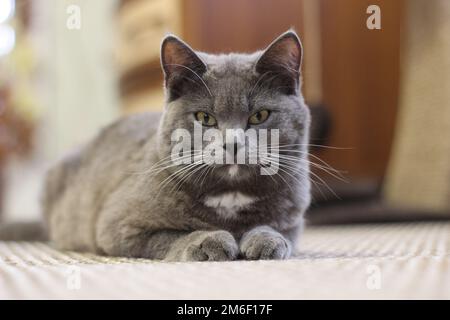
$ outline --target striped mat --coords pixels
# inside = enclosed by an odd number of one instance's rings
[[[284,261],[244,261],[222,262],[170,263],[149,260],[108,257],[70,252],[61,252],[44,243],[20,242],[0,242],[0,299],[208,299],[364,299],[397,298],[418,299],[427,298],[450,299],[450,222],[428,222],[424,223],[410,223],[308,227],[301,239],[298,252],[294,258]]]

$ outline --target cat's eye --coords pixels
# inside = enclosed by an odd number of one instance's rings
[[[207,113],[201,111],[195,113],[195,117],[197,121],[201,122],[202,125],[207,126],[215,126],[217,123],[216,119],[214,117]]]
[[[251,117],[250,115],[249,121],[248,119],[249,124],[255,125],[260,124],[266,121],[268,118],[270,114],[271,113],[267,110],[260,110],[252,115]]]

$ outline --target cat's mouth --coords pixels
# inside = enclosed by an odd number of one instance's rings
[[[214,167],[222,171],[222,172],[226,173],[231,177],[235,177],[240,171],[244,170],[240,167],[243,167],[243,165],[235,164],[215,164]]]
[[[236,177],[238,175],[239,171],[239,165],[235,164],[234,165],[230,165],[229,168],[227,168],[229,176],[232,178]]]

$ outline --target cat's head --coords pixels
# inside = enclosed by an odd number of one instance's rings
[[[195,123],[204,130],[215,129],[222,133],[225,141],[214,139],[203,139],[201,143],[202,148],[213,145],[220,148],[224,145],[229,146],[231,142],[233,146],[224,150],[223,157],[225,163],[205,165],[203,171],[210,167],[215,167],[207,173],[210,180],[237,183],[262,174],[258,168],[270,166],[270,162],[250,164],[249,153],[253,149],[249,144],[249,139],[239,140],[237,133],[233,141],[226,141],[227,129],[239,130],[245,133],[252,131],[257,133],[260,140],[260,132],[267,131],[267,152],[262,155],[261,159],[272,151],[274,147],[279,146],[279,168],[270,180],[285,179],[290,181],[292,176],[298,177],[297,167],[304,171],[302,176],[307,176],[308,168],[306,158],[310,117],[300,90],[300,70],[302,58],[302,48],[300,40],[294,31],[288,31],[277,38],[264,50],[249,54],[229,54],[213,55],[195,51],[177,37],[170,35],[163,40],[161,48],[161,62],[165,77],[166,104],[158,135],[158,145],[162,157],[168,157],[180,141],[178,136],[174,137],[174,132],[179,128],[192,135],[190,150],[194,153],[199,151],[194,138]],[[236,157],[238,150],[244,146],[246,164],[228,165],[225,157],[231,153]],[[203,169],[199,168],[192,176],[201,175]],[[278,140],[271,132],[278,131]],[[185,169],[184,174],[193,170]],[[191,168],[197,168],[194,164]]]

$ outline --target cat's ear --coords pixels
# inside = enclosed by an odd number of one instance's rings
[[[184,42],[175,36],[169,35],[164,38],[161,47],[161,62],[164,73],[165,81],[165,85],[168,90],[170,100],[173,100],[182,95],[188,86],[199,81],[198,77],[200,77],[205,73],[207,69],[205,64],[191,48]]]
[[[294,94],[297,90],[299,86],[300,77],[300,70],[302,59],[302,46],[299,38],[295,32],[290,30],[281,35],[270,44],[264,51],[256,63],[256,71],[261,75],[265,74],[269,77],[273,77],[272,85],[281,90],[287,94]]]

